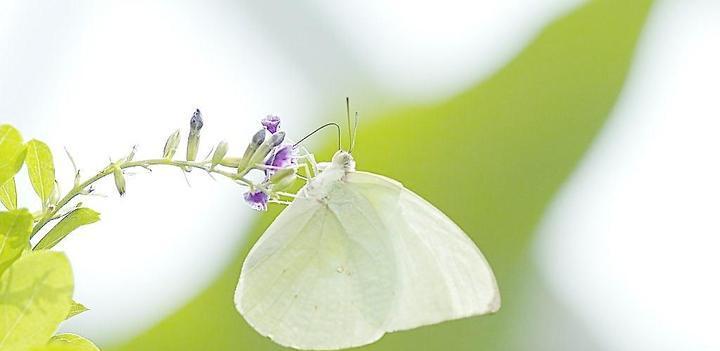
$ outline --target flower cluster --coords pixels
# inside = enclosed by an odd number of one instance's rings
[[[262,167],[255,167],[264,170],[265,178],[259,187],[250,190],[244,194],[244,198],[249,205],[254,209],[263,211],[267,209],[267,204],[271,197],[270,192],[280,191],[292,184],[296,180],[295,167],[297,164],[297,157],[295,148],[292,144],[284,143],[284,132],[280,131],[280,117],[273,115],[269,115],[261,120],[261,124],[264,129],[259,132],[251,145],[259,145],[255,151],[256,155],[250,157],[251,160],[258,161],[262,161]],[[270,140],[269,144],[270,148],[266,150],[261,150],[266,138]],[[263,143],[257,144],[262,135]]]
[[[125,191],[125,182],[122,169],[131,166],[140,166],[148,168],[156,164],[174,165],[188,172],[193,168],[199,168],[211,173],[222,175],[248,188],[243,197],[252,208],[262,211],[267,210],[268,203],[273,201],[280,202],[280,196],[288,196],[282,191],[292,185],[297,179],[296,171],[298,163],[298,159],[294,145],[285,142],[285,132],[280,130],[280,117],[273,115],[269,115],[260,121],[262,128],[254,134],[241,157],[227,156],[230,147],[226,141],[219,142],[209,157],[203,160],[196,160],[200,146],[201,131],[204,125],[203,116],[200,110],[195,110],[190,121],[190,126],[185,161],[178,161],[173,159],[180,143],[180,130],[176,131],[168,137],[163,152],[163,158],[159,160],[136,162],[132,163],[130,157],[112,164],[112,169],[118,190],[123,195]],[[255,182],[246,177],[253,170],[259,170],[264,176],[260,182]]]

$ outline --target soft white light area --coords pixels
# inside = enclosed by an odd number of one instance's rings
[[[620,101],[607,126],[587,157],[553,205],[541,229],[538,250],[545,275],[561,298],[584,318],[610,350],[720,350],[720,280],[718,275],[720,236],[720,55],[720,2],[708,1],[670,1],[658,4],[654,10],[642,39],[632,73]]]
[[[4,71],[0,91],[16,99],[2,102],[3,121],[17,125],[27,138],[38,137],[53,146],[59,179],[67,190],[72,179],[72,169],[61,147],[66,145],[88,177],[107,164],[109,155],[116,159],[127,154],[133,144],[139,144],[138,158],[160,157],[166,137],[176,128],[182,128],[185,138],[191,113],[198,106],[205,115],[202,156],[221,138],[227,138],[235,154],[242,152],[252,134],[260,128],[258,121],[266,112],[288,116],[283,125],[297,135],[307,128],[301,121],[312,122],[313,87],[291,70],[284,56],[266,46],[258,29],[246,25],[240,14],[223,23],[222,8],[181,6],[173,2],[97,2],[74,8],[21,6],[11,17],[18,22],[19,31],[33,31],[23,38],[7,35],[11,49],[2,53]],[[85,201],[103,214],[101,222],[77,231],[57,248],[66,251],[72,262],[76,280],[76,299],[91,308],[92,312],[71,320],[63,327],[101,342],[133,334],[156,322],[205,287],[230,260],[244,232],[257,215],[242,202],[242,189],[228,181],[212,182],[205,173],[195,171],[190,174],[191,189],[179,170],[157,168],[153,176],[141,169],[127,179],[128,195],[119,200],[110,178],[98,190],[111,198]],[[38,208],[37,200],[24,198],[22,203]],[[177,154],[183,158],[184,148]]]
[[[547,23],[581,4],[584,0],[522,0],[488,1],[449,0],[389,1],[378,0],[360,1],[337,1],[315,0],[316,7],[325,13],[339,31],[348,33],[349,47],[357,57],[362,57],[369,64],[369,72],[387,92],[401,99],[427,103],[447,98],[468,88],[477,82],[478,77],[487,76],[498,69],[521,50]]]
[[[182,128],[185,139],[190,115],[196,107],[202,110],[207,121],[202,136],[206,154],[211,144],[227,138],[234,153],[241,153],[263,114],[274,113],[284,117],[284,126],[295,138],[316,125],[317,119],[333,108],[342,119],[343,96],[375,97],[378,101],[353,100],[360,112],[410,99],[441,99],[470,85],[500,66],[529,41],[540,27],[577,4],[580,0],[487,2],[353,3],[327,1],[306,5],[296,2],[175,1],[163,0],[107,2],[99,1],[51,2],[37,0],[0,2],[0,122],[15,124],[27,138],[43,139],[53,148],[61,187],[67,190],[72,178],[72,169],[61,147],[69,148],[87,177],[107,164],[109,155],[116,159],[127,154],[133,144],[139,144],[138,158],[158,157],[166,138],[175,128]],[[110,178],[98,190],[110,198],[82,199],[102,214],[102,221],[76,231],[60,247],[72,260],[76,284],[76,298],[93,310],[65,323],[63,327],[104,344],[130,336],[155,323],[207,286],[227,264],[255,215],[241,200],[242,189],[224,180],[213,181],[199,171],[190,173],[190,189],[179,171],[157,167],[152,175],[140,169],[127,178],[128,195],[118,200]],[[36,198],[20,198],[21,205],[39,207]],[[19,185],[21,195],[33,192],[23,177]]]

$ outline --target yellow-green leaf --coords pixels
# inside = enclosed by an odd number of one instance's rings
[[[64,254],[50,251],[33,252],[23,256],[13,263],[0,277],[0,336],[0,350],[7,351],[26,351],[35,347],[45,345],[60,324],[66,317],[70,308],[73,286],[73,278],[69,262]]]
[[[34,349],[34,351],[99,351],[99,348],[95,344],[83,337],[75,334],[66,333],[56,335],[51,338],[46,346]]]
[[[0,184],[4,184],[6,182],[16,174],[22,166],[25,153],[25,147],[23,143],[22,137],[18,130],[10,125],[4,124],[0,126]]]
[[[0,212],[0,274],[8,267],[12,264],[12,262],[19,258],[23,251],[28,245],[33,222],[33,216],[25,209],[15,210],[5,212]]]
[[[17,197],[16,186],[15,181],[13,177],[0,186],[0,201],[7,210],[12,210],[17,208]]]
[[[27,143],[27,152],[25,161],[32,186],[36,193],[40,198],[43,204],[46,204],[52,193],[55,186],[55,172],[52,154],[49,148],[45,143],[33,139]]]
[[[73,300],[70,309],[66,318],[67,319],[68,319],[74,316],[89,310],[87,307]]]
[[[79,208],[74,210],[67,215],[46,234],[35,247],[34,249],[48,249],[54,246],[65,237],[80,226],[90,224],[99,221],[99,213],[89,208]]]

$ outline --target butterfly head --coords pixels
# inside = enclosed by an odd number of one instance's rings
[[[332,159],[332,166],[335,167],[340,168],[346,171],[355,171],[355,163],[354,159],[350,153],[346,151],[342,150],[338,150],[334,155]]]

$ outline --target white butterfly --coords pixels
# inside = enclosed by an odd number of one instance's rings
[[[235,295],[235,303],[238,310],[259,333],[282,345],[299,349],[336,349],[354,347],[372,343],[388,332],[410,329],[449,320],[496,312],[500,306],[500,296],[492,270],[480,251],[461,229],[438,209],[394,180],[370,173],[355,171],[353,157],[347,152],[338,150],[329,166],[298,192],[298,196],[276,219],[253,247],[244,263]]]

